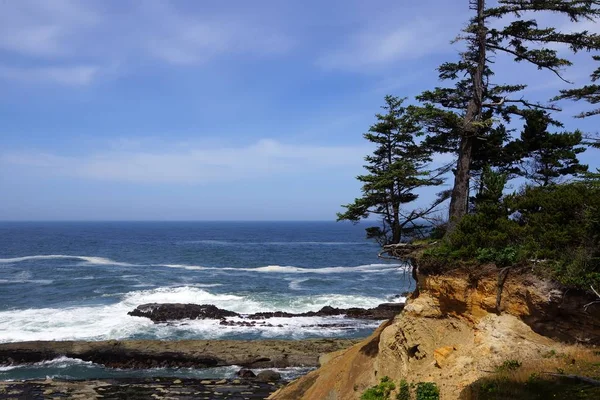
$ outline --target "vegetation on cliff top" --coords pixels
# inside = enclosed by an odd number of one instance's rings
[[[363,392],[360,398],[362,400],[391,400],[392,398],[398,400],[409,400],[413,399],[420,400],[439,400],[440,396],[440,392],[436,384],[432,382],[420,382],[416,384],[410,384],[404,380],[400,381],[398,389],[394,397],[392,394],[395,389],[396,391],[396,386],[389,377],[384,376],[378,385],[369,388]]]
[[[500,0],[492,7],[484,0],[473,0],[468,3],[473,16],[457,40],[466,43],[458,60],[443,63],[438,69],[440,79],[450,85],[423,91],[410,106],[404,106],[404,100],[391,96],[385,98],[385,114],[381,114],[364,138],[377,145],[374,153],[366,158],[368,174],[357,177],[363,183],[362,194],[337,218],[356,222],[374,215],[380,217],[381,224],[367,229],[367,235],[385,245],[432,233],[423,226],[438,225],[432,235],[438,242],[424,253],[423,266],[431,271],[442,272],[445,266],[495,264],[499,267],[527,266],[570,287],[588,289],[592,286],[600,287],[600,173],[588,173],[588,167],[579,161],[579,155],[589,148],[597,148],[599,141],[577,130],[565,131],[557,113],[559,100],[583,100],[593,104],[598,103],[598,70],[591,73],[591,84],[578,89],[563,90],[545,103],[527,100],[527,84],[497,81],[502,64],[493,62],[502,56],[518,64],[529,64],[561,81],[565,69],[573,64],[568,54],[600,50],[600,35],[588,31],[564,32],[555,26],[541,26],[546,14],[559,15],[572,22],[595,21],[600,15],[600,0],[565,1],[549,0]],[[409,204],[419,197],[419,189],[442,184],[453,172],[454,184],[450,190],[441,191],[426,207],[411,209]],[[457,163],[431,167],[429,161],[443,153],[453,155]],[[440,223],[440,208],[449,197],[448,216]],[[577,116],[586,117],[599,114],[595,109]]]
[[[543,355],[541,359],[521,363],[517,360],[507,360],[494,371],[489,371],[490,375],[473,382],[464,391],[463,398],[476,400],[535,399],[543,400],[552,398],[569,399],[595,399],[600,398],[600,388],[598,378],[600,378],[600,354],[595,350],[575,349],[575,351],[564,353],[551,351]]]

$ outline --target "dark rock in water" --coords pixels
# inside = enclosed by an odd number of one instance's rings
[[[151,303],[138,306],[136,309],[128,313],[128,315],[150,318],[153,322],[163,322],[171,320],[192,319],[222,319],[226,317],[233,317],[239,315],[234,312],[221,309],[213,305],[182,304],[174,303]]]
[[[353,308],[346,310],[346,316],[350,318],[354,318],[376,320],[390,319],[395,317],[399,313],[404,309],[404,303],[383,303],[374,308],[369,309]]]
[[[351,318],[373,320],[383,320],[392,318],[403,310],[404,306],[404,303],[384,303],[372,309],[356,308],[342,309],[329,306],[324,307],[318,311],[314,312],[296,313],[290,313],[278,311],[276,312],[266,312],[250,314],[245,318],[256,320],[276,317],[281,318],[304,317],[321,317],[345,315],[346,317]]]
[[[256,377],[256,381],[259,382],[275,382],[281,380],[281,375],[277,372],[270,370],[264,370],[266,371],[261,371]]]
[[[252,378],[256,377],[256,375],[253,371],[248,369],[242,368],[235,374],[238,376],[242,378]]]
[[[357,308],[342,309],[326,306],[315,312],[291,313],[281,311],[271,312],[261,312],[247,315],[243,315],[230,311],[221,309],[213,305],[182,304],[168,303],[162,304],[152,303],[138,306],[135,310],[128,313],[129,315],[149,318],[155,322],[163,322],[186,319],[221,319],[220,324],[226,326],[242,326],[251,327],[259,325],[268,327],[273,326],[265,322],[255,322],[259,320],[274,318],[313,317],[323,317],[344,315],[349,318],[372,320],[380,320],[391,319],[404,308],[404,303],[385,303],[371,309]],[[243,317],[243,321],[227,321],[226,317]]]

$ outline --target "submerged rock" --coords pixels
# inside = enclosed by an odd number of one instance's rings
[[[262,371],[256,375],[256,381],[259,382],[275,382],[281,380],[281,376],[278,372],[270,370],[264,370],[266,371]]]
[[[236,375],[242,378],[252,378],[256,377],[256,375],[252,370],[243,368],[236,373]]]

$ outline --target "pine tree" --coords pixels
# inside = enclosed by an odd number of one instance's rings
[[[466,48],[459,61],[442,64],[438,69],[440,78],[454,83],[453,87],[436,89],[424,92],[417,98],[424,103],[418,112],[428,132],[428,142],[438,148],[454,148],[458,157],[449,212],[449,232],[453,229],[467,211],[472,163],[477,140],[486,136],[495,121],[489,117],[487,111],[508,122],[515,116],[525,116],[530,109],[557,110],[556,106],[530,102],[517,94],[526,88],[526,84],[508,85],[492,83],[494,74],[491,68],[493,57],[500,54],[508,55],[517,63],[523,62],[535,65],[538,69],[550,71],[562,79],[561,70],[571,65],[569,60],[561,57],[549,46],[553,44],[566,44],[572,52],[600,49],[600,36],[585,31],[576,33],[563,33],[553,27],[540,27],[535,19],[521,19],[525,14],[549,12],[567,16],[571,21],[593,20],[600,15],[599,0],[498,0],[496,7],[486,7],[486,0],[469,0],[470,8],[475,14],[469,25],[458,39],[466,41]],[[520,18],[501,27],[498,22],[509,15]]]
[[[553,133],[548,132],[549,120],[548,115],[541,111],[530,112],[526,119],[526,123],[519,139],[514,142],[514,147],[521,150],[515,153],[520,153],[522,157],[520,175],[530,179],[539,185],[545,186],[559,182],[560,178],[569,175],[576,175],[586,173],[588,166],[580,164],[577,155],[585,151],[585,147],[581,146],[583,138],[581,132],[577,131],[573,132]]]
[[[425,186],[433,186],[441,184],[442,180],[425,169],[427,163],[431,161],[431,151],[415,142],[415,136],[421,131],[413,117],[403,105],[404,99],[386,95],[383,109],[387,112],[376,115],[377,121],[363,137],[376,146],[374,153],[365,157],[367,174],[356,177],[362,184],[362,196],[350,204],[342,206],[347,210],[338,214],[338,220],[347,220],[355,222],[368,218],[372,214],[380,218],[381,226],[367,228],[367,237],[375,239],[382,245],[400,243],[403,234],[418,227],[418,219],[424,217],[436,207],[436,203],[426,209],[407,211],[403,206],[419,198],[414,189]]]

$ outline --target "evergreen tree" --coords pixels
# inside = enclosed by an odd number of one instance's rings
[[[418,219],[435,209],[436,203],[424,210],[405,211],[403,206],[417,199],[419,195],[414,192],[418,187],[439,185],[443,181],[425,170],[426,164],[431,161],[431,151],[415,143],[415,136],[421,131],[413,117],[403,105],[404,99],[386,95],[383,109],[387,112],[376,115],[377,121],[363,137],[376,146],[373,153],[365,157],[367,174],[356,177],[362,184],[362,196],[350,204],[342,206],[347,210],[338,214],[338,220],[347,220],[355,222],[373,215],[380,217],[381,226],[367,228],[367,237],[375,239],[382,245],[400,243],[403,234],[418,227]]]
[[[501,217],[506,217],[507,212],[501,201],[504,189],[507,182],[507,175],[503,173],[494,171],[491,167],[487,166],[483,168],[481,176],[481,188],[474,200],[475,208],[475,212],[483,215],[491,220],[494,220]]]
[[[523,156],[520,175],[525,176],[540,185],[545,186],[558,182],[562,176],[575,175],[586,172],[588,167],[579,163],[577,155],[585,151],[585,147],[582,147],[582,135],[580,131],[559,133],[548,133],[548,115],[541,111],[529,113],[519,140],[515,140],[515,147],[521,149],[519,153]]]
[[[457,162],[449,212],[449,232],[453,229],[467,211],[472,162],[475,157],[476,141],[490,131],[494,121],[486,111],[509,122],[513,116],[525,116],[530,109],[556,110],[557,108],[527,101],[521,95],[512,97],[526,88],[526,84],[512,85],[497,84],[492,82],[494,74],[491,67],[495,55],[504,54],[510,56],[517,63],[523,62],[535,65],[538,69],[550,71],[562,79],[561,70],[572,64],[569,60],[561,57],[550,46],[554,44],[566,44],[573,53],[582,50],[588,51],[600,49],[600,36],[586,32],[564,33],[553,27],[540,27],[535,19],[521,19],[525,14],[549,12],[565,16],[574,21],[593,20],[600,15],[599,0],[498,0],[496,6],[488,7],[485,0],[469,0],[470,8],[475,14],[459,39],[467,42],[466,48],[459,61],[442,64],[439,68],[439,78],[455,83],[453,87],[436,89],[425,92],[417,98],[424,103],[418,112],[427,129],[428,135],[427,141],[439,149],[456,149]],[[516,16],[520,18],[501,26],[502,18]]]

